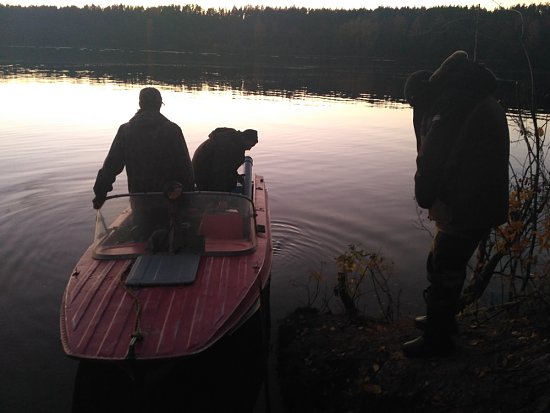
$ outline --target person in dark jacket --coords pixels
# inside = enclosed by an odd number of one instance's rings
[[[244,163],[245,157],[245,151],[249,150],[257,144],[258,140],[258,135],[256,130],[248,129],[242,132],[231,128],[224,127],[217,128],[209,134],[208,139],[202,143],[196,150],[193,156],[192,162],[198,191],[213,191],[230,192],[236,189],[237,182],[242,181],[242,177],[238,174],[238,168]]]
[[[415,197],[419,206],[429,210],[429,218],[435,221],[437,230],[427,262],[427,269],[429,285],[425,292],[427,311],[421,336],[403,344],[404,354],[409,357],[418,357],[449,353],[454,349],[452,336],[456,330],[455,316],[466,275],[467,263],[481,242],[489,233],[491,229],[506,222],[508,218],[509,179],[508,172],[509,150],[509,132],[505,111],[493,95],[496,88],[496,78],[487,68],[470,60],[465,52],[457,51],[447,58],[442,64],[428,79],[409,79],[410,83],[405,89],[407,101],[413,105],[416,132],[418,145],[417,168],[415,175]],[[420,106],[416,108],[415,95],[420,88],[423,99]]]
[[[194,179],[192,165],[188,149],[181,128],[160,113],[162,98],[157,88],[147,87],[141,90],[139,96],[139,109],[129,122],[125,123],[120,126],[102,167],[99,171],[93,188],[95,195],[93,202],[93,208],[98,209],[102,206],[108,192],[113,189],[112,185],[115,181],[117,176],[126,168],[128,183],[128,189],[130,193],[148,192],[162,192],[170,182],[179,182],[185,191],[194,191]]]

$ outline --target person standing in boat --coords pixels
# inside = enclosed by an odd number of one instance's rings
[[[488,235],[491,229],[506,222],[508,218],[509,174],[509,133],[505,111],[493,96],[497,82],[491,71],[469,59],[465,52],[457,51],[447,58],[431,76],[417,72],[408,79],[404,94],[415,112],[413,116],[418,150],[415,178],[415,196],[419,206],[429,210],[429,218],[435,221],[437,231],[427,261],[427,275],[429,286],[424,293],[427,309],[426,316],[415,319],[423,329],[423,335],[403,344],[403,352],[408,358],[447,354],[455,350],[452,336],[457,330],[455,316],[466,275],[467,263],[479,245]]]
[[[120,126],[102,167],[99,171],[93,188],[95,195],[93,202],[93,207],[98,210],[104,203],[107,193],[113,189],[112,185],[119,174],[126,168],[128,183],[128,189],[130,193],[154,192],[161,192],[169,182],[180,182],[184,191],[194,191],[194,178],[192,165],[186,142],[180,127],[160,113],[160,109],[163,103],[161,95],[158,89],[151,87],[145,87],[139,93],[139,109],[129,122],[125,123]]]
[[[256,130],[248,129],[242,132],[232,128],[222,127],[216,129],[209,134],[208,139],[199,146],[194,153],[192,161],[197,187],[199,191],[212,191],[231,192],[235,190],[238,182],[242,182],[243,177],[239,175],[238,168],[244,163],[245,157],[245,151],[249,150],[257,144],[258,140],[258,134]]]

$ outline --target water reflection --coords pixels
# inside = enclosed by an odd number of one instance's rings
[[[112,81],[117,83],[132,84],[155,83],[188,90],[202,90],[206,89],[241,91],[245,93],[291,98],[320,97],[363,100],[375,104],[386,104],[390,101],[402,101],[402,88],[407,71],[389,72],[384,62],[362,62],[355,59],[337,58],[264,56],[244,59],[240,56],[220,56],[216,54],[122,50],[101,50],[62,48],[16,47],[2,47],[3,61],[11,64],[0,65],[0,76],[5,78],[14,77],[22,78],[26,76],[52,78],[66,77],[96,82]]]
[[[352,57],[308,56],[249,56],[169,51],[72,48],[68,47],[28,47],[0,46],[0,78],[23,77],[64,78],[101,83],[107,81],[129,85],[155,83],[179,90],[198,91],[207,90],[224,91],[228,90],[251,94],[292,98],[322,97],[332,99],[353,99],[381,105],[403,101],[403,84],[410,73],[421,68],[421,64],[404,63],[371,59],[359,56]],[[531,107],[530,82],[526,81],[526,73],[498,73],[499,85],[497,95],[508,108]],[[544,111],[550,109],[550,95],[546,92],[550,87],[550,78],[544,74],[535,76],[536,108]]]

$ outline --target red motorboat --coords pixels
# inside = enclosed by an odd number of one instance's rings
[[[267,190],[262,176],[253,175],[249,166],[241,193],[201,192],[131,194],[110,196],[98,212],[95,241],[80,258],[69,279],[62,301],[60,323],[62,344],[67,355],[80,359],[117,361],[126,360],[157,360],[179,358],[198,354],[213,346],[224,337],[232,334],[261,310],[268,311],[268,304],[272,249]]]

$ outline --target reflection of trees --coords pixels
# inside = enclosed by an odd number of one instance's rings
[[[285,97],[297,99],[308,96],[342,99],[364,100],[374,104],[386,105],[390,102],[403,101],[403,86],[406,78],[413,69],[397,69],[387,64],[370,65],[326,59],[289,59],[271,58],[262,60],[254,59],[246,61],[229,56],[189,54],[144,53],[112,50],[93,53],[89,50],[24,48],[17,50],[17,59],[20,63],[13,65],[0,65],[0,78],[5,77],[41,76],[51,78],[62,76],[74,79],[85,79],[92,82],[103,82],[107,79],[121,84],[135,84],[158,83],[178,89],[197,90],[231,90],[243,93]],[[501,81],[499,94],[507,107],[515,107],[517,100],[515,81]],[[550,102],[544,100],[542,96],[539,100],[539,108],[548,110]],[[541,78],[537,83],[541,92],[549,89],[542,83],[549,80]],[[148,64],[140,62],[148,60]]]
[[[277,59],[260,62],[252,60],[247,62],[234,62],[231,57],[183,55],[179,64],[169,64],[163,59],[173,59],[174,56],[165,56],[161,53],[155,53],[150,64],[137,63],[128,63],[132,57],[128,52],[109,51],[104,53],[111,56],[99,56],[92,60],[105,62],[100,64],[84,63],[84,59],[77,57],[69,58],[71,51],[67,49],[39,51],[33,48],[23,50],[30,55],[35,56],[42,54],[50,56],[51,62],[47,64],[33,63],[31,59],[19,59],[24,62],[17,65],[0,65],[0,77],[22,76],[41,76],[50,78],[60,76],[76,79],[84,79],[94,82],[102,82],[108,79],[115,82],[127,84],[140,84],[152,82],[190,90],[202,90],[206,88],[217,90],[232,90],[250,94],[257,94],[295,98],[314,96],[343,99],[358,99],[383,104],[401,99],[404,79],[402,75],[393,73],[389,74],[382,70],[367,72],[360,68],[308,62],[301,59],[290,64]],[[82,51],[72,52],[77,55]]]
[[[363,100],[375,104],[384,104],[403,100],[403,85],[410,70],[398,69],[382,62],[377,65],[336,60],[298,58],[288,59],[275,58],[242,60],[234,57],[203,54],[187,54],[136,52],[111,50],[103,51],[39,48],[25,48],[16,50],[18,65],[0,65],[0,77],[25,76],[39,76],[51,78],[63,76],[74,79],[85,79],[92,82],[104,82],[106,78],[121,84],[133,84],[158,83],[178,89],[197,90],[209,89],[216,90],[232,90],[244,93],[286,97],[296,99],[308,96],[314,96],[330,98]],[[515,83],[502,81],[500,89],[500,96],[508,107],[514,107],[509,102],[517,102]],[[539,107],[548,109],[543,98]],[[549,90],[539,82],[540,90]]]

